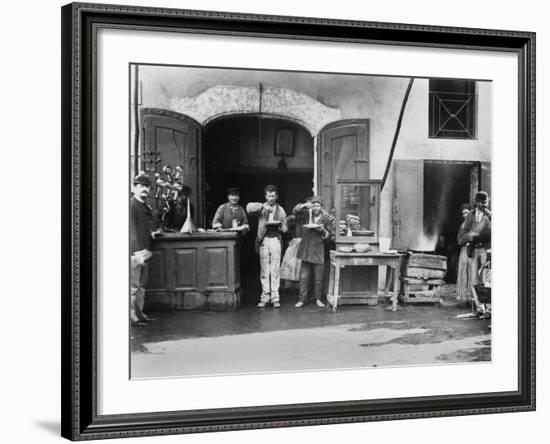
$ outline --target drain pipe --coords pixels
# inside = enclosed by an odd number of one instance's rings
[[[401,107],[393,140],[386,167],[382,181],[381,190],[383,189],[387,179],[392,162],[396,145],[398,138],[402,122],[404,112],[408,99],[414,80],[412,77],[409,81],[403,100]]]

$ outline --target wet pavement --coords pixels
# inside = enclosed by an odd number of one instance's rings
[[[132,378],[139,378],[224,374],[387,366],[458,363],[463,362],[491,361],[491,337],[489,320],[455,318],[469,309],[455,305],[452,298],[447,298],[440,304],[399,305],[397,312],[392,312],[388,303],[375,306],[341,306],[335,314],[327,308],[318,308],[313,303],[299,309],[294,307],[295,295],[282,295],[282,308],[246,306],[234,312],[204,312],[168,311],[149,313],[155,320],[152,324],[131,328]]]

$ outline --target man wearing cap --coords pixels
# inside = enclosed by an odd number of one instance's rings
[[[187,201],[190,197],[191,193],[191,188],[182,184],[182,188],[179,192],[175,202],[171,206],[169,210],[162,216],[162,226],[167,231],[174,231],[179,232],[187,219]],[[194,217],[194,208],[191,202],[189,206],[190,210],[190,217]]]
[[[228,202],[225,203],[219,206],[214,216],[212,223],[212,227],[215,229],[233,229],[242,233],[245,234],[249,229],[248,221],[246,213],[243,207],[238,204],[240,197],[240,190],[236,187],[227,188],[227,194]]]
[[[258,230],[255,245],[257,251],[259,251],[261,272],[260,279],[262,287],[262,292],[258,306],[262,308],[271,302],[274,308],[280,307],[279,291],[280,281],[280,270],[282,243],[282,238],[281,234],[287,232],[286,218],[286,214],[283,208],[277,203],[278,197],[278,188],[274,185],[269,185],[264,188],[265,197],[266,201],[263,204],[254,202],[247,205],[247,211],[249,215],[258,215]]]
[[[152,320],[143,311],[145,296],[145,291],[144,287],[147,281],[147,276],[148,260],[152,255],[150,248],[150,242],[159,232],[154,230],[152,208],[145,203],[151,189],[151,183],[148,175],[144,173],[140,173],[134,178],[132,191],[133,196],[130,200],[130,242],[131,264],[130,289],[130,317],[133,325],[143,325],[147,322]]]
[[[321,197],[314,196],[302,204],[297,205],[294,210],[303,214],[307,214],[308,224],[304,225],[302,235],[302,239],[298,248],[297,256],[301,261],[299,300],[295,306],[298,308],[302,307],[307,301],[310,286],[310,282],[312,275],[314,283],[313,288],[317,307],[323,307],[326,305],[321,301],[323,286],[323,277],[325,265],[325,244],[330,241],[333,236],[334,231],[333,222],[327,213],[323,210]]]
[[[480,283],[479,271],[487,262],[487,250],[491,248],[491,213],[488,208],[489,200],[488,192],[480,191],[475,195],[475,208],[466,217],[463,225],[458,235],[459,243],[462,239],[467,245],[467,249],[469,266],[469,271],[471,279],[471,286]]]

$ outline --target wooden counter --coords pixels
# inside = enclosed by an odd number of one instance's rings
[[[147,284],[146,307],[191,310],[213,310],[217,311],[234,310],[240,305],[241,292],[240,275],[240,236],[233,232],[207,232],[190,234],[176,233],[165,233],[152,242],[151,249],[153,255],[149,263]]]

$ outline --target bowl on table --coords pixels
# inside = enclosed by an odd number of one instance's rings
[[[348,253],[352,253],[353,251],[353,247],[351,246],[339,246],[338,249],[339,252]]]
[[[365,243],[357,243],[353,245],[353,249],[358,253],[364,253],[370,250],[371,250],[371,246],[369,244]]]

